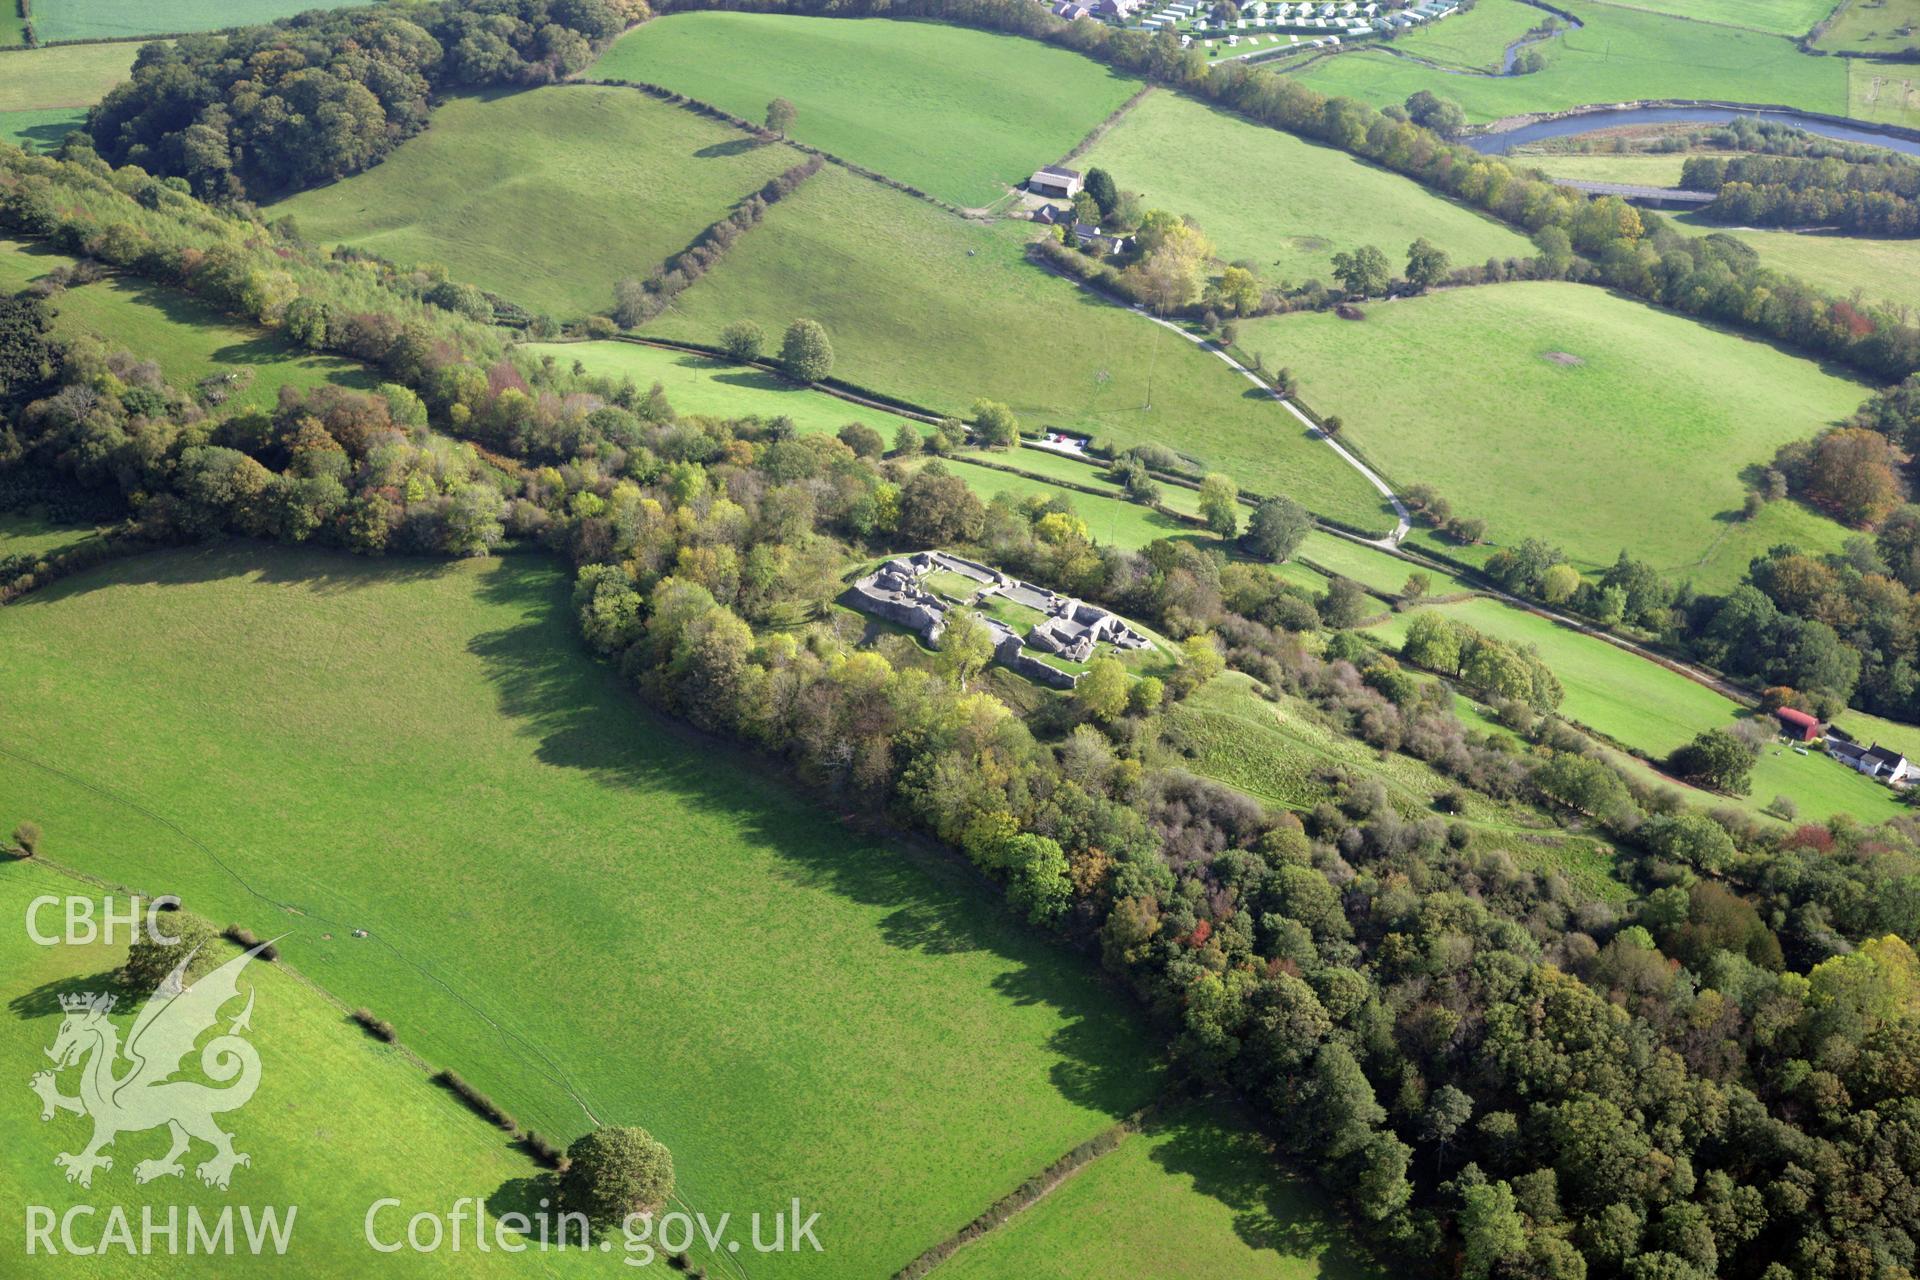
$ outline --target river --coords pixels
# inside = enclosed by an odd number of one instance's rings
[[[1846,142],[1873,145],[1920,157],[1920,140],[1883,132],[1866,125],[1851,125],[1783,109],[1695,106],[1605,108],[1529,123],[1509,129],[1466,137],[1461,141],[1486,154],[1504,154],[1514,147],[1546,139],[1570,137],[1623,126],[1680,123],[1717,124],[1743,117],[1791,125],[1817,135]]]

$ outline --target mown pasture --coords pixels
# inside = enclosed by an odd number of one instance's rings
[[[0,703],[12,758],[0,775],[0,813],[41,822],[46,856],[284,939],[287,960],[340,998],[392,1020],[410,1049],[473,1080],[531,1126],[564,1140],[599,1122],[644,1125],[671,1145],[684,1200],[707,1212],[769,1210],[796,1195],[820,1214],[824,1253],[755,1257],[756,1274],[885,1274],[903,1264],[1155,1092],[1149,1036],[1084,962],[1017,923],[970,868],[851,829],[750,760],[645,711],[612,671],[587,661],[573,632],[565,577],[543,556],[446,563],[228,545],[151,554],[78,575],[0,612]]]
[[[140,47],[137,43],[122,43],[77,45],[0,51],[0,112],[44,111],[56,108],[88,108],[127,76]]]
[[[1834,8],[1830,0],[1600,0],[1623,7],[1670,15],[1695,21],[1743,28],[1790,37],[1803,36]]]
[[[55,314],[54,332],[60,336],[96,335],[113,351],[124,350],[158,364],[169,383],[191,394],[202,380],[222,374],[236,377],[223,403],[225,409],[273,407],[283,386],[307,388],[327,383],[370,390],[379,380],[361,364],[343,358],[306,351],[281,338],[277,333],[228,319],[187,295],[131,277],[108,277],[89,284],[61,290],[48,301]],[[0,239],[0,289],[14,291],[72,260],[23,242]]]
[[[430,128],[371,170],[280,202],[271,214],[294,216],[304,236],[319,243],[347,243],[403,264],[438,263],[458,280],[478,285],[536,312],[567,318],[610,310],[618,280],[645,276],[770,179],[803,158],[787,146],[758,144],[727,126],[629,89],[567,85],[451,99],[436,111]]]
[[[1154,1120],[986,1238],[968,1246],[940,1266],[938,1274],[950,1280],[990,1280],[1015,1274],[1033,1280],[1098,1280],[1117,1275],[1150,1275],[1167,1280],[1192,1280],[1229,1275],[1250,1280],[1359,1280],[1379,1273],[1358,1258],[1324,1218],[1323,1198],[1306,1183],[1278,1175],[1262,1141],[1247,1130],[1247,1117],[1224,1104],[1196,1100]]]
[[[1547,20],[1550,15],[1540,9],[1517,0],[1480,0],[1471,8],[1436,23],[1413,28],[1395,36],[1391,47],[1405,55],[1463,69],[1500,73],[1507,47]]]
[[[489,1201],[495,1213],[538,1199],[525,1193],[540,1169],[497,1130],[429,1080],[427,1070],[395,1047],[375,1041],[346,1018],[346,1011],[295,974],[260,960],[248,966],[241,983],[256,999],[249,1040],[261,1056],[260,1086],[249,1104],[220,1118],[252,1163],[233,1172],[230,1191],[207,1188],[192,1169],[210,1150],[195,1142],[183,1176],[135,1184],[134,1165],[166,1152],[165,1129],[124,1132],[108,1150],[114,1167],[95,1173],[91,1189],[69,1184],[52,1156],[81,1149],[91,1130],[85,1118],[63,1113],[45,1123],[25,1081],[50,1065],[45,1054],[62,1022],[61,995],[112,990],[119,1002],[112,1019],[123,1037],[150,991],[126,988],[114,981],[128,951],[124,925],[116,941],[39,946],[24,928],[30,901],[43,896],[101,899],[107,890],[30,861],[0,861],[0,958],[9,1016],[0,1021],[0,1062],[10,1083],[3,1106],[9,1138],[0,1148],[0,1193],[15,1208],[0,1229],[0,1247],[16,1259],[26,1252],[24,1205],[43,1206],[60,1215],[81,1204],[98,1206],[95,1217],[77,1219],[77,1242],[88,1245],[105,1229],[109,1205],[124,1207],[139,1241],[143,1206],[164,1223],[171,1208],[180,1211],[179,1256],[42,1256],[18,1274],[54,1273],[114,1280],[139,1274],[218,1278],[235,1274],[236,1258],[186,1254],[186,1212],[197,1211],[210,1224],[227,1207],[293,1207],[295,1216],[286,1255],[244,1259],[245,1274],[282,1277],[367,1274],[525,1276],[618,1274],[619,1263],[599,1255],[476,1253],[469,1232],[463,1252],[389,1257],[370,1251],[363,1234],[368,1208],[383,1197],[397,1197],[410,1207],[405,1214],[383,1213],[378,1222],[384,1242],[404,1232],[406,1215],[428,1207],[443,1212],[462,1196]],[[41,931],[60,933],[59,905],[38,913]],[[58,1078],[62,1093],[76,1093],[76,1071]],[[9,794],[8,813],[20,811],[20,799]],[[223,960],[239,950],[222,942]]]
[[[1555,179],[1670,187],[1680,187],[1684,162],[1696,155],[1724,155],[1728,153],[1690,152],[1575,152],[1547,151],[1535,152],[1515,150],[1506,157],[1517,168],[1536,168]]]
[[[843,19],[702,11],[657,19],[625,35],[594,65],[591,76],[659,84],[758,123],[772,98],[783,97],[797,108],[791,136],[963,207],[987,206],[1042,165],[1056,161],[1140,87],[1140,83],[1086,58],[1033,41],[953,26],[882,19]]]
[[[1310,278],[1331,281],[1331,255],[1371,242],[1398,260],[1415,238],[1424,236],[1447,251],[1456,263],[1482,262],[1491,257],[1527,256],[1534,252],[1524,237],[1483,215],[1434,194],[1414,182],[1368,164],[1344,152],[1252,123],[1189,98],[1160,90],[1136,105],[1083,158],[1084,165],[1105,167],[1123,190],[1143,193],[1143,203],[1193,217],[1212,240],[1222,261],[1252,260],[1271,281],[1299,284]]]
[[[1664,667],[1540,617],[1488,598],[1436,606],[1439,612],[1512,644],[1533,644],[1565,688],[1560,714],[1634,751],[1658,760],[1706,729],[1728,726],[1748,713],[1733,701]],[[1880,821],[1905,811],[1894,793],[1816,752],[1800,757],[1778,743],[1769,745],[1753,771],[1751,790],[1740,806],[1754,812],[1780,794],[1794,799],[1802,816],[1820,821],[1836,813],[1849,813],[1864,822]],[[1395,615],[1372,632],[1396,651],[1411,613]],[[1920,732],[1908,727],[1901,733],[1882,736],[1891,746],[1920,749]],[[1725,798],[1696,792],[1692,798],[1705,806],[1728,803]]]
[[[1348,439],[1399,488],[1425,481],[1449,499],[1457,514],[1485,518],[1494,545],[1536,536],[1561,547],[1583,569],[1609,564],[1623,547],[1667,573],[1719,590],[1736,583],[1750,558],[1778,541],[1785,527],[1822,550],[1838,546],[1843,530],[1789,503],[1772,503],[1750,522],[1739,519],[1746,486],[1741,468],[1769,462],[1776,447],[1842,420],[1866,398],[1869,388],[1767,345],[1585,285],[1518,282],[1367,306],[1362,323],[1315,312],[1243,323],[1239,345],[1295,372],[1307,403],[1343,418]],[[1807,539],[1809,523],[1830,525],[1831,537]]]
[[[564,369],[577,362],[589,374],[619,381],[629,379],[643,391],[657,382],[665,389],[669,401],[680,414],[725,417],[788,417],[800,433],[832,433],[855,421],[879,430],[890,446],[899,427],[913,420],[852,403],[800,385],[756,367],[735,364],[727,360],[613,340],[570,343],[529,343],[522,349],[541,359],[551,357]],[[914,423],[916,430],[931,430],[922,424]]]
[[[1847,51],[1878,54],[1895,54],[1912,47],[1916,41],[1912,30],[1920,21],[1920,0],[1845,0],[1834,7],[1832,20],[1828,28],[1815,43],[1818,48],[1832,52]]]
[[[123,40],[136,36],[210,31],[267,22],[311,10],[343,7],[347,0],[220,0],[171,0],[163,7],[141,0],[34,0],[32,11],[37,33],[42,42]]]
[[[1706,99],[1783,105],[1849,115],[1848,70],[1842,59],[1806,55],[1786,37],[1581,0],[1557,4],[1579,18],[1584,27],[1538,47],[1547,64],[1540,72],[1518,76],[1481,76],[1450,73],[1377,51],[1345,53],[1315,61],[1294,73],[1300,81],[1324,93],[1355,98],[1380,106],[1399,103],[1421,88],[1460,103],[1471,121],[1487,121],[1518,114],[1559,110],[1581,105],[1653,99]]]
[[[833,376],[948,413],[965,413],[980,396],[1008,403],[1029,430],[1055,426],[1127,444],[1158,440],[1202,458],[1254,491],[1285,491],[1320,513],[1383,531],[1392,524],[1369,485],[1281,408],[1211,354],[1150,321],[1047,273],[1025,259],[1025,224],[971,222],[831,165],[782,203],[646,330],[661,337],[713,342],[728,323],[749,318],[776,336],[796,317],[815,318],[828,329],[837,356]]]
[[[1857,58],[1848,60],[1848,114],[1860,119],[1899,125],[1909,128],[1920,127],[1920,74],[1911,62],[1887,62]]]

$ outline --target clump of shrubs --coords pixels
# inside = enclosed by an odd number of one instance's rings
[[[520,1142],[536,1160],[544,1166],[564,1173],[570,1165],[570,1161],[564,1150],[537,1132],[529,1130],[520,1136]]]
[[[361,1026],[376,1038],[387,1043],[397,1043],[397,1031],[391,1023],[374,1015],[370,1010],[362,1007],[354,1010],[350,1016],[352,1020]]]
[[[261,945],[261,941],[251,930],[237,924],[229,923],[223,931],[224,937],[247,950]],[[260,948],[259,958],[269,961],[278,961],[279,953],[276,946],[269,944]]]
[[[453,1071],[443,1069],[432,1077],[433,1082],[451,1091],[477,1113],[510,1134],[519,1135],[521,1131],[516,1119],[502,1108],[487,1095],[476,1088]]]

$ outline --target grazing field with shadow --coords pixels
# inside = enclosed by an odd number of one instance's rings
[[[673,1148],[682,1197],[707,1213],[769,1211],[797,1195],[819,1220],[825,1253],[755,1257],[755,1274],[886,1274],[950,1233],[1034,1172],[1150,1098],[1158,1088],[1150,1036],[1087,962],[1013,922],[996,891],[962,863],[860,832],[739,754],[647,711],[613,672],[588,660],[573,632],[566,577],[543,555],[456,563],[352,557],[236,544],[145,555],[72,578],[0,612],[0,695],[8,754],[0,771],[0,813],[41,823],[45,855],[273,937],[292,966],[395,1025],[404,1044],[473,1081],[531,1127],[564,1142],[597,1122],[644,1125]]]

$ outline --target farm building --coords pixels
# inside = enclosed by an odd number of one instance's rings
[[[1069,0],[1063,0],[1052,7],[1051,12],[1056,16],[1072,21],[1090,17],[1093,12],[1092,8],[1086,4],[1074,3]]]
[[[1103,233],[1099,227],[1082,222],[1073,224],[1072,233],[1075,240],[1082,245],[1094,247],[1104,254],[1114,254],[1124,252],[1130,243],[1129,238]]]
[[[1027,190],[1035,194],[1070,199],[1081,191],[1084,184],[1082,174],[1077,170],[1056,166],[1043,166],[1030,177]]]
[[[1901,753],[1875,743],[1870,747],[1863,748],[1857,743],[1830,731],[1827,741],[1828,755],[1867,776],[1893,784],[1908,782],[1919,772]]]
[[[1783,733],[1790,738],[1802,742],[1811,742],[1819,737],[1819,722],[1817,718],[1799,710],[1784,706],[1777,709],[1774,713]]]

